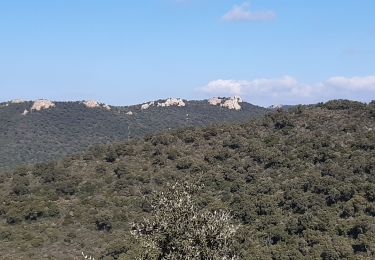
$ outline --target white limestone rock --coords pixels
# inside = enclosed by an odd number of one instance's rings
[[[14,104],[18,104],[26,102],[25,100],[21,99],[13,99],[15,100],[11,100],[10,103]]]
[[[107,110],[111,110],[111,107],[107,104],[102,104],[102,107]]]
[[[147,102],[146,104],[142,104],[141,107],[142,110],[145,110],[149,108],[150,106]]]
[[[241,105],[238,103],[242,103],[242,99],[240,97],[236,96],[234,97],[232,97],[224,102],[221,106],[229,109],[235,110],[239,110],[241,109]]]
[[[158,105],[156,106],[161,107],[166,107],[175,106],[182,107],[186,106],[185,102],[182,99],[178,98],[170,98],[165,101],[166,102],[158,103]]]
[[[34,110],[39,111],[43,109],[47,109],[55,107],[55,105],[52,101],[48,100],[43,99],[39,100],[36,100],[33,104],[31,108],[31,112],[32,111]]]
[[[283,107],[283,105],[282,104],[278,104],[276,105],[272,105],[268,108],[273,109],[278,109]]]
[[[99,102],[98,102],[94,100],[87,100],[82,103],[88,108],[95,108],[100,107],[100,106]]]
[[[153,101],[148,103],[142,104],[141,109],[144,110],[148,109],[153,106],[155,105],[155,101],[154,103]]]
[[[127,112],[126,114],[131,116],[135,114],[131,111]]]
[[[26,100],[20,99],[12,99],[14,100],[10,100],[5,102],[1,104],[0,103],[0,107],[7,107],[11,104],[19,104],[27,102]]]
[[[210,105],[214,105],[215,106],[219,105],[222,107],[224,107],[233,110],[239,110],[241,109],[241,105],[239,104],[243,102],[242,98],[238,96],[234,96],[234,97],[227,98],[223,98],[215,97],[209,99],[208,102]]]
[[[210,98],[208,101],[209,104],[212,105],[217,106],[215,105],[220,105],[222,103],[222,99],[221,99],[217,97],[212,97],[214,98]]]
[[[26,108],[22,114],[24,116],[26,116],[29,112]]]
[[[83,104],[88,108],[103,108],[107,110],[111,110],[111,107],[109,105],[102,103],[97,102],[99,101],[93,100],[85,100],[87,101],[83,101]]]

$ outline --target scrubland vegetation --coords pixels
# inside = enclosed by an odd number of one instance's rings
[[[262,118],[244,123],[213,125],[201,128],[193,127],[182,130],[168,131],[121,143],[93,147],[85,153],[66,157],[62,160],[20,167],[13,171],[0,173],[0,256],[5,259],[73,259],[80,256],[82,251],[89,253],[97,259],[135,259],[146,252],[133,227],[138,227],[138,235],[142,235],[142,227],[148,227],[144,220],[155,220],[167,211],[158,211],[153,200],[158,192],[167,192],[170,184],[188,182],[204,187],[190,193],[194,202],[194,209],[201,214],[229,213],[225,226],[239,227],[231,236],[227,257],[247,259],[375,259],[375,101],[368,104],[343,100],[338,100],[312,106],[297,106],[286,111],[278,110]],[[183,237],[176,235],[163,245],[191,248],[191,244],[185,244]],[[166,238],[151,229],[153,235],[145,240],[154,245]],[[153,252],[155,258],[163,259],[160,243]],[[168,221],[168,231],[174,230]]]
[[[148,133],[155,133],[190,126],[203,126],[211,123],[226,122],[240,122],[264,115],[269,110],[246,103],[241,103],[242,109],[237,111],[210,105],[205,101],[187,101],[185,107],[152,107],[146,110],[142,110],[140,105],[125,107],[111,107],[111,111],[101,107],[87,108],[82,102],[56,102],[54,107],[37,111],[33,111],[23,115],[24,110],[29,110],[34,102],[10,103],[0,103],[0,170],[11,169],[21,164],[29,164],[52,160],[61,159],[68,154],[84,151],[88,146],[96,144],[105,144],[118,141],[123,141],[129,138],[141,137]],[[132,115],[126,114],[131,111]]]

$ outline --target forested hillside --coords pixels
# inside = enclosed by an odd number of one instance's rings
[[[140,137],[147,133],[152,133],[189,126],[196,126],[219,122],[239,122],[263,115],[268,110],[242,101],[240,110],[233,110],[219,106],[210,105],[207,101],[185,101],[186,106],[182,107],[175,106],[165,107],[152,106],[147,109],[141,109],[141,105],[126,107],[96,107],[88,108],[81,102],[55,102],[54,107],[39,110],[29,110],[33,106],[33,102],[0,103],[0,170],[13,168],[20,164],[41,162],[56,159],[60,159],[65,155],[85,150],[91,145],[98,144],[103,144],[116,141],[124,141],[129,138]]]
[[[223,209],[229,211],[240,226],[234,242],[238,256],[242,259],[375,259],[375,103],[365,104],[347,101],[331,101],[317,106],[291,108],[288,112],[278,110],[258,120],[240,124],[230,124],[165,132],[124,143],[96,147],[81,155],[69,156],[61,161],[37,164],[0,175],[0,250],[2,259],[74,259],[84,251],[100,259],[134,259],[140,249],[130,234],[131,223],[153,213],[148,198],[154,191],[163,190],[167,183],[178,181],[189,181],[204,185],[204,189],[195,194],[200,206],[210,210]]]

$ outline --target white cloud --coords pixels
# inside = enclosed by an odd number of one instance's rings
[[[248,85],[248,82],[244,80],[226,80],[218,79],[220,80],[215,80],[208,83],[202,90],[208,93],[227,93],[237,95],[241,94],[243,92],[243,88]]]
[[[248,92],[276,96],[286,92],[299,94],[302,95],[308,95],[310,91],[307,86],[301,84],[294,78],[290,76],[284,76],[280,78],[271,79],[263,78],[259,79],[255,79],[251,81],[243,80],[224,80],[220,79],[209,82],[202,90],[208,93],[218,93],[240,95],[250,93]]]
[[[271,20],[275,19],[276,15],[274,11],[269,10],[259,11],[252,11],[250,8],[250,4],[246,2],[244,4],[238,5],[233,6],[232,9],[227,12],[222,18],[226,21],[264,21]]]
[[[354,77],[350,78],[344,77],[333,77],[327,80],[328,84],[339,88],[343,88],[343,89],[356,91],[365,90],[375,91],[375,76],[368,76],[364,77]]]
[[[330,99],[343,98],[366,100],[370,100],[375,98],[375,76],[371,76],[362,77],[354,77],[350,78],[344,77],[332,77],[325,81],[311,84],[303,83],[290,76],[285,76],[278,78],[273,78],[269,79],[265,78],[250,80],[236,80],[232,79],[226,80],[221,79],[212,81],[200,89],[211,96],[218,95],[240,95],[249,101],[264,105],[268,105],[278,103],[290,104],[295,103],[314,103]]]

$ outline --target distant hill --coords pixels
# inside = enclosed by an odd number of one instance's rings
[[[0,256],[5,259],[77,259],[82,251],[99,259],[136,259],[136,252],[143,249],[130,236],[131,223],[151,214],[153,209],[147,200],[153,191],[163,190],[168,182],[194,181],[204,185],[204,189],[196,194],[200,206],[212,211],[223,209],[229,211],[240,226],[235,241],[236,251],[241,259],[375,259],[375,101],[369,104],[340,100],[314,106],[300,106],[286,110],[276,110],[260,119],[239,124],[224,124],[200,128],[193,127],[181,130],[169,131],[124,143],[93,147],[86,153],[67,157],[59,161],[18,168],[12,172],[0,174]],[[56,107],[73,106],[79,111],[85,111],[80,104],[56,104]],[[193,102],[191,106],[202,108],[202,104]],[[158,112],[150,110],[150,114],[157,116]],[[178,110],[171,109],[172,115]],[[98,110],[91,113],[103,113]]]
[[[196,101],[189,101],[177,99],[160,100],[143,104],[125,107],[117,107],[100,104],[95,101],[77,102],[53,102],[46,100],[40,100],[36,102],[16,100],[0,104],[0,170],[9,169],[20,164],[32,163],[61,158],[64,155],[82,151],[95,144],[103,144],[116,141],[123,141],[129,138],[140,137],[146,134],[190,126],[201,126],[214,123],[231,122],[242,122],[265,114],[268,110],[264,108],[247,103],[237,98],[218,98],[210,100]]]

